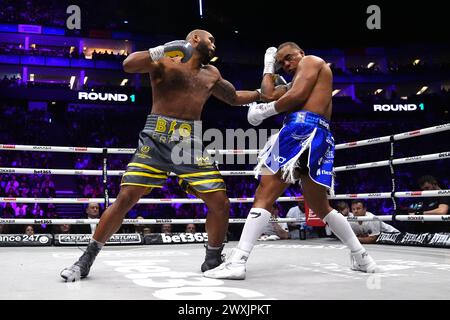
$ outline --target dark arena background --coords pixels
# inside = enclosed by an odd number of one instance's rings
[[[450,57],[448,12],[440,0],[415,3],[410,1],[344,2],[295,1],[271,2],[194,0],[176,1],[118,1],[0,0],[0,268],[0,300],[108,300],[175,300],[169,303],[158,301],[150,307],[166,306],[169,318],[206,319],[209,305],[213,307],[209,319],[246,317],[272,320],[284,307],[291,308],[299,301],[339,300],[343,303],[353,300],[404,300],[448,300],[450,275],[450,142]],[[307,53],[322,58],[333,71],[333,110],[330,129],[335,139],[334,192],[328,195],[334,209],[346,203],[351,211],[347,216],[351,224],[371,223],[379,226],[383,221],[396,229],[395,233],[381,230],[364,245],[384,271],[372,275],[351,271],[347,248],[308,208],[299,183],[290,186],[274,205],[271,225],[289,223],[284,230],[261,236],[248,262],[245,281],[206,279],[200,271],[208,238],[205,222],[209,209],[196,197],[183,191],[178,177],[170,175],[162,188],[155,188],[127,212],[123,226],[110,239],[85,280],[65,283],[58,274],[84,251],[97,225],[97,220],[118,195],[122,175],[126,169],[153,105],[149,73],[125,73],[122,62],[133,52],[144,51],[174,40],[184,40],[192,29],[205,29],[214,36],[217,49],[211,62],[237,90],[255,90],[261,88],[266,48],[292,40]],[[280,130],[285,114],[275,115],[255,128],[247,122],[248,106],[231,106],[212,96],[207,101],[201,115],[203,133],[210,129],[220,133],[225,143],[209,155],[219,165],[231,203],[224,255],[237,245],[259,182],[253,175],[257,151],[250,140],[232,134],[258,129]],[[365,220],[351,213],[357,199],[361,201],[370,218]],[[279,74],[289,83],[293,78],[280,70]],[[281,304],[278,300],[289,300],[292,304]],[[266,141],[258,141],[258,150]],[[204,140],[205,147],[214,142]]]

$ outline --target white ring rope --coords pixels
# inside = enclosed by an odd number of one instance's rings
[[[27,198],[5,197],[0,197],[0,202],[23,203],[43,203],[66,204],[78,204],[99,203],[103,203],[105,198]],[[450,189],[443,190],[411,191],[399,192],[395,192],[393,197],[400,198],[437,197],[446,197],[450,196]],[[204,203],[203,200],[195,198],[173,198],[149,199],[145,198],[138,201],[137,204],[172,204],[176,203],[185,204],[199,204]],[[349,194],[339,194],[341,195],[328,196],[328,199],[387,199],[392,197],[392,192],[381,192],[379,193]],[[296,202],[305,200],[301,195],[297,197],[280,197],[276,200],[279,202]],[[255,198],[230,198],[230,203],[252,203]],[[109,198],[111,203],[115,201],[115,198]]]
[[[85,153],[103,153],[105,149],[107,154],[133,154],[136,150],[133,148],[107,148],[85,147],[74,147],[52,146],[15,145],[11,144],[0,144],[0,150],[30,151],[51,152]],[[429,134],[450,130],[450,123],[397,134],[392,136],[394,141],[406,139]],[[338,150],[368,145],[390,142],[391,140],[391,136],[384,136],[370,139],[351,142],[336,145],[334,149]],[[238,150],[208,150],[209,153],[230,154],[258,154],[260,150],[254,149],[246,150],[242,149]]]
[[[61,175],[80,175],[95,176],[99,176],[103,175],[103,171],[99,170],[61,169],[49,169],[27,168],[18,168],[4,167],[0,167],[0,174],[38,174]],[[244,170],[240,171],[220,171],[222,176],[254,176],[255,172],[251,170]],[[107,175],[110,176],[121,176],[126,170],[108,170]],[[169,176],[176,176],[176,173],[170,173]]]
[[[43,146],[21,145],[10,145],[0,144],[0,150],[65,152],[72,153],[95,153],[122,154],[133,154],[136,149],[128,148],[102,148],[80,147]],[[362,146],[389,142],[450,130],[450,123],[399,134],[340,144],[336,145],[335,150],[352,148]],[[366,193],[362,194],[345,194],[328,196],[329,199],[375,199],[429,197],[450,196],[450,190],[390,192]],[[103,175],[103,170],[40,169],[26,168],[11,168],[1,167],[0,173],[71,175]],[[24,198],[0,197],[0,202],[32,203],[86,204],[91,202],[104,203],[104,198]],[[398,215],[394,216],[348,217],[348,221],[390,221],[394,220],[401,221],[450,221],[450,216],[432,215]],[[0,219],[0,224],[97,224],[99,219]],[[152,224],[173,223],[177,224],[198,223],[205,223],[207,219],[125,219],[123,224]],[[450,158],[450,152],[437,153],[391,160],[393,165],[408,163],[427,161]],[[139,199],[138,204],[146,204],[203,203],[202,199],[178,199]],[[335,172],[386,166],[389,166],[389,160],[336,167]],[[207,150],[211,154],[235,155],[246,154],[258,154],[260,150]],[[222,176],[254,175],[254,171],[221,171]],[[252,203],[255,198],[230,198],[230,203]],[[281,197],[276,200],[282,202],[303,201],[303,197]],[[306,219],[279,218],[270,222],[302,222]],[[125,170],[110,170],[107,174],[111,176],[121,176]],[[229,223],[244,223],[247,219],[229,219]],[[109,202],[113,202],[117,199],[111,198]],[[171,176],[176,175],[171,172]]]
[[[59,224],[57,225],[66,224],[75,224],[79,225],[90,224],[98,224],[101,219],[0,219],[0,224]],[[122,224],[134,224],[138,225],[149,224],[173,224],[206,223],[206,219],[178,219],[165,218],[161,219],[124,219]],[[304,222],[307,220],[305,218],[301,219],[291,218],[280,218],[276,219],[272,219],[268,222],[278,223],[285,222]],[[230,218],[228,223],[245,223],[246,218]]]
[[[392,140],[396,141],[416,137],[429,134],[450,130],[450,122],[445,124],[436,126],[397,134],[392,136]],[[382,137],[378,137],[365,140],[354,141],[336,145],[334,150],[339,150],[357,147],[375,144],[384,143],[390,142],[391,140],[390,136],[384,136]]]
[[[392,161],[393,165],[397,165],[418,162],[422,162],[436,160],[445,159],[450,158],[450,151],[446,152],[415,156],[403,158],[393,159]],[[389,160],[383,160],[385,161],[380,161],[343,166],[335,167],[333,172],[340,172],[354,170],[372,168],[378,167],[389,166]],[[0,170],[1,173],[1,167]]]
[[[78,175],[99,176],[103,175],[103,170],[55,169],[22,168],[0,167],[0,174],[38,174],[61,175]],[[421,162],[444,159],[450,158],[450,151],[445,152],[425,155],[394,159],[392,164],[396,165],[408,163]],[[335,172],[339,172],[362,169],[386,166],[389,166],[389,160],[383,160],[385,161],[380,161],[336,167],[334,169]],[[255,175],[255,172],[250,170],[244,170],[242,171],[220,171],[222,176],[251,176]],[[108,176],[121,176],[126,170],[109,170],[107,173]],[[170,176],[176,176],[176,173],[170,173]]]
[[[0,202],[33,203],[43,203],[66,204],[85,204],[92,203],[104,203],[104,198],[22,198],[4,197],[0,197]],[[203,200],[195,198],[164,198],[158,199],[142,198],[136,203],[141,204],[173,204],[177,203],[182,204],[204,204]],[[231,203],[252,203],[254,200],[254,198],[229,198]],[[276,201],[283,202],[288,202],[303,201],[303,197],[281,197]],[[110,203],[114,202],[117,198],[109,198]]]
[[[396,215],[395,218],[391,215],[385,215],[381,216],[374,216],[346,217],[349,222],[364,221],[408,221],[412,222],[433,221],[450,222],[450,216],[446,215]],[[98,224],[101,219],[23,219],[19,218],[5,219],[0,219],[0,224],[17,224],[21,225],[28,224],[53,224],[57,225],[66,224],[74,224],[78,225],[93,224]],[[178,219],[165,218],[161,219],[124,219],[122,224],[133,224],[137,225],[152,224],[164,224],[168,223],[173,224],[206,223],[206,219]],[[276,219],[272,219],[268,222],[277,223],[306,222],[305,218],[296,219],[294,218],[280,218]],[[230,218],[228,223],[246,223],[246,218]]]

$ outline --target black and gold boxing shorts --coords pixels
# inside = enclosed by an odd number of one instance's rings
[[[144,129],[140,133],[138,146],[122,178],[121,185],[131,185],[152,188],[162,188],[167,179],[170,172],[174,173],[178,176],[180,185],[186,192],[193,193],[192,189],[198,192],[203,193],[226,190],[226,186],[217,166],[205,152],[201,137],[194,129],[195,122],[158,115],[150,114],[147,119]]]

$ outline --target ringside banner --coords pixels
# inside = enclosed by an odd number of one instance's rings
[[[58,246],[69,245],[87,245],[89,242],[92,236],[91,234],[55,234],[54,245]],[[115,234],[105,243],[108,245],[137,245],[142,244],[142,240],[143,240],[141,235],[137,233],[130,234]]]
[[[32,235],[22,234],[0,234],[0,247],[13,247],[18,246],[16,247],[31,246],[51,246],[53,238],[51,234],[36,234]]]
[[[407,245],[416,246],[439,247],[450,247],[450,233],[406,233],[390,233],[382,232],[377,240],[377,244]]]

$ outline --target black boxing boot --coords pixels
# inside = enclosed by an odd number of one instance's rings
[[[92,239],[85,251],[81,257],[71,266],[62,270],[60,274],[63,279],[67,282],[71,282],[78,281],[82,278],[85,278],[89,273],[91,267],[96,257],[100,251],[103,245],[98,242]]]
[[[201,271],[204,272],[208,270],[213,269],[220,265],[224,260],[222,255],[222,251],[224,247],[224,245],[223,245],[218,248],[210,249],[207,244],[205,245],[206,253],[205,260],[202,265],[201,267]]]

